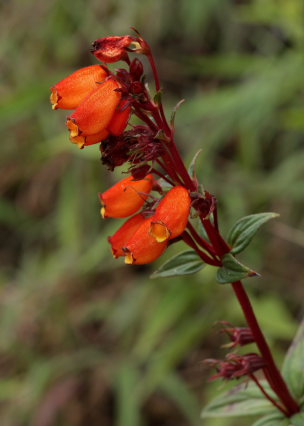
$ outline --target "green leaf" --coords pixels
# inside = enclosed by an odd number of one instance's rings
[[[235,282],[248,277],[259,276],[259,274],[241,263],[230,253],[229,253],[224,256],[222,260],[223,266],[218,269],[217,274],[217,278],[218,282],[222,284]]]
[[[139,408],[141,403],[139,394],[138,389],[138,370],[133,365],[125,363],[119,371],[117,378],[116,390],[117,406],[117,426],[139,426],[140,424],[139,414],[140,410]]]
[[[187,250],[171,258],[152,274],[150,278],[169,277],[185,275],[193,274],[201,270],[205,265],[202,261],[198,254],[193,250]]]
[[[290,419],[291,423],[292,426],[303,426],[304,424],[304,413],[302,412],[295,415]]]
[[[264,414],[269,413],[273,411],[273,406],[263,395],[254,382],[244,383],[235,387],[227,392],[221,395],[209,403],[202,412],[201,417],[204,418],[223,417],[234,416],[242,416]],[[261,380],[260,382],[266,391],[276,400],[276,397],[268,384],[265,380]]]
[[[154,96],[154,102],[156,105],[160,105],[162,100],[162,91],[160,90],[156,92]]]
[[[185,99],[181,99],[175,106],[172,112],[170,119],[170,123],[173,128],[174,126],[174,125],[176,113],[179,108],[185,101]]]
[[[244,250],[250,242],[255,234],[262,224],[273,218],[280,216],[277,213],[267,212],[264,213],[255,214],[244,217],[240,219],[234,224],[229,233],[228,238],[228,242],[232,247],[231,252],[235,254],[240,252]]]
[[[297,398],[301,398],[304,394],[304,319],[299,327],[296,335],[287,353],[286,357],[284,361],[282,372],[293,394]]]
[[[196,178],[196,162],[198,157],[202,151],[202,149],[199,149],[194,156],[189,166],[188,171],[189,174],[192,179],[195,178]]]
[[[252,426],[291,426],[289,420],[284,417],[283,417],[282,413],[276,412],[272,414],[262,418],[255,422]]]

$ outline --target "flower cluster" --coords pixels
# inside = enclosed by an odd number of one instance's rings
[[[129,52],[145,53],[149,58],[150,50],[148,45],[141,37],[126,36],[122,37],[108,37],[96,40],[93,44],[92,52],[103,64],[85,67],[75,72],[52,87],[51,101],[53,109],[75,109],[67,119],[66,124],[70,133],[70,140],[81,148],[100,142],[101,160],[111,170],[129,161],[129,175],[99,196],[102,205],[101,214],[103,218],[128,218],[115,234],[108,238],[115,258],[123,256],[127,264],[145,264],[151,262],[160,256],[172,242],[183,234],[187,226],[192,202],[190,195],[191,188],[187,187],[173,161],[168,146],[168,125],[164,123],[159,105],[151,97],[144,80],[144,66],[138,58],[130,60]],[[125,62],[128,68],[119,68],[113,73],[106,64],[121,60]],[[171,185],[170,191],[166,191],[157,180],[158,176]],[[131,114],[141,119],[142,124],[132,125],[130,121]],[[154,167],[164,161],[163,170]],[[126,130],[128,123],[131,127]]]
[[[115,258],[124,256],[126,264],[143,264],[150,263],[161,255],[167,247],[169,242],[183,233],[188,221],[191,204],[191,200],[187,189],[182,186],[177,186],[171,189],[161,200],[156,202],[149,210],[144,209],[141,213],[137,213],[143,206],[153,188],[153,175],[149,174],[144,179],[136,180],[132,177],[127,177],[100,195],[100,199],[103,206],[101,212],[103,217],[125,218],[131,215],[135,214],[124,223],[115,234],[108,239],[112,247],[112,251]]]

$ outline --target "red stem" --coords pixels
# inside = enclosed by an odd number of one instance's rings
[[[273,390],[278,396],[286,408],[289,417],[300,411],[299,406],[290,393],[288,388],[279,370],[276,365],[269,347],[259,325],[249,298],[240,280],[231,284],[242,309],[248,325],[252,332],[257,346],[267,365],[264,370],[265,376]],[[219,233],[209,220],[204,220],[203,223],[207,233],[219,256],[221,257],[230,251],[230,249]]]
[[[275,406],[286,416],[288,416],[288,415],[287,411],[270,396],[266,391],[257,378],[254,374],[250,374],[249,377],[254,381],[261,391],[266,398]]]
[[[241,281],[238,281],[231,284],[241,306],[247,322],[253,334],[256,343],[260,351],[260,352],[267,364],[267,372],[266,379],[269,374],[269,381],[272,388],[287,409],[288,416],[291,416],[299,411],[300,409],[298,405],[291,395],[283,378],[274,361],[272,354],[258,323],[250,301]]]
[[[160,172],[154,168],[152,168],[151,171],[151,173],[158,175],[158,176],[166,181],[171,185],[174,186],[174,182],[173,182]]]
[[[135,115],[136,115],[150,127],[153,131],[157,131],[158,127],[157,126],[146,114],[142,113],[140,109],[134,104],[133,103],[133,107]]]
[[[159,92],[161,91],[160,81],[157,68],[155,62],[154,58],[151,51],[150,46],[149,47],[149,53],[147,56],[151,66],[152,71],[154,76],[156,91]],[[165,132],[169,137],[171,133],[171,130],[167,122],[164,111],[162,103],[161,102],[158,104],[158,108],[160,112],[161,117],[165,127]]]
[[[206,241],[200,236],[194,227],[189,221],[187,225],[187,226],[190,232],[197,243],[206,250],[214,257],[216,256],[216,254],[214,248]]]
[[[160,160],[160,158],[159,158],[156,160],[159,165],[163,168],[164,172],[168,174],[172,180],[174,180],[177,185],[183,185],[183,183],[180,177],[176,171],[174,167],[174,165],[170,156],[169,153],[165,153]]]
[[[287,416],[291,416],[300,410],[299,406],[290,393],[288,388],[275,363],[272,354],[258,323],[250,301],[241,281],[232,283],[232,287],[240,304],[248,324],[252,332],[257,346],[267,365],[264,369],[265,376],[271,387],[277,395],[283,404],[286,410],[281,407],[267,394],[257,381],[255,377],[253,379],[268,399]],[[190,177],[174,141],[173,131],[168,125],[161,102],[159,102],[152,114],[155,121],[161,130],[163,130],[170,141],[167,145],[172,156],[173,162],[169,157],[170,163],[168,171],[171,178],[176,181],[176,172],[180,175],[190,192],[197,190],[195,183]],[[214,218],[214,224],[211,223],[209,218],[201,217],[201,219],[215,253],[220,258],[230,251],[230,248],[221,235],[218,229],[217,215],[215,211],[213,218]],[[205,262],[214,265],[219,265],[219,261],[211,258],[204,252],[200,250],[190,235],[186,231],[182,235],[183,240],[198,253]],[[148,49],[147,56],[151,66],[155,82],[156,90],[160,92],[160,83],[158,73],[150,47],[147,43]],[[167,165],[165,158],[163,158]]]
[[[219,266],[219,261],[216,260],[210,257],[204,252],[198,248],[196,244],[190,235],[185,231],[182,235],[182,238],[186,244],[187,244],[196,251],[205,263],[215,266]]]

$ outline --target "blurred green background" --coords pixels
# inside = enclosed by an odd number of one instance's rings
[[[69,142],[65,124],[66,111],[51,112],[48,88],[78,68],[96,62],[89,52],[91,42],[102,36],[129,34],[131,25],[140,30],[153,47],[161,76],[168,113],[181,98],[187,99],[177,114],[177,137],[180,148],[188,164],[198,148],[203,148],[198,163],[198,173],[206,188],[218,197],[221,226],[225,231],[242,215],[264,211],[277,211],[281,218],[266,225],[241,259],[262,274],[262,278],[247,280],[246,285],[253,299],[258,316],[280,363],[303,311],[304,197],[304,94],[303,85],[304,13],[303,0],[127,0],[1,0],[1,43],[0,121],[2,140],[0,174],[1,285],[0,290],[0,417],[2,426],[199,426],[249,426],[255,419],[199,420],[200,410],[207,400],[225,388],[222,382],[208,383],[211,372],[202,364],[205,358],[224,357],[223,340],[213,325],[216,320],[228,320],[237,325],[245,324],[230,288],[216,284],[213,268],[206,268],[196,275],[183,279],[149,280],[149,274],[166,259],[184,249],[181,243],[170,248],[159,262],[142,267],[129,267],[113,259],[106,239],[118,226],[116,221],[100,219],[97,193],[104,190],[119,178],[100,166],[98,145],[81,151]]]

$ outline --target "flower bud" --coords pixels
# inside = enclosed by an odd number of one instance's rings
[[[151,225],[150,234],[159,242],[160,242],[175,238],[181,234],[182,234],[185,229],[187,224],[191,206],[191,199],[188,190],[182,186],[176,186],[169,191],[161,201],[158,206],[152,220]]]
[[[50,97],[52,105],[52,109],[75,109],[93,90],[97,88],[99,83],[104,81],[108,74],[104,68],[100,65],[87,66],[76,71],[58,83],[51,87],[52,93]]]
[[[135,233],[130,239],[127,244],[123,249],[125,256],[125,264],[138,264],[136,265],[146,264],[152,262],[162,255],[166,249],[168,244],[166,241],[160,243],[156,241],[156,239],[151,236],[150,232],[151,222],[152,218],[147,218],[139,227]]]
[[[137,212],[143,205],[149,194],[152,189],[153,183],[153,175],[149,174],[143,180],[134,180],[132,176],[126,178],[122,180],[103,193],[98,195],[103,206],[101,212],[103,218],[111,217],[116,218],[125,218]]]
[[[132,75],[133,79],[137,81],[140,80],[144,70],[142,62],[137,58],[136,58],[131,62],[130,67],[130,74]]]
[[[125,255],[124,250],[123,252],[122,247],[125,247],[130,239],[135,233],[140,226],[145,220],[145,217],[140,213],[133,216],[124,223],[116,232],[113,236],[107,238],[112,247],[112,252],[114,257],[117,258]]]
[[[130,170],[132,175],[134,179],[138,180],[139,179],[143,179],[151,170],[151,166],[147,164],[144,164],[139,166],[133,167]]]
[[[128,36],[116,36],[112,37],[106,37],[98,39],[93,43],[91,51],[100,61],[108,63],[112,63],[121,60],[125,60],[127,57],[127,53],[126,49],[133,41],[132,37]]]
[[[71,138],[74,138],[78,136],[87,136],[99,133],[106,129],[113,117],[120,101],[121,95],[116,89],[119,88],[119,84],[113,79],[108,79],[98,87],[84,100],[67,120],[67,126],[70,131]]]

